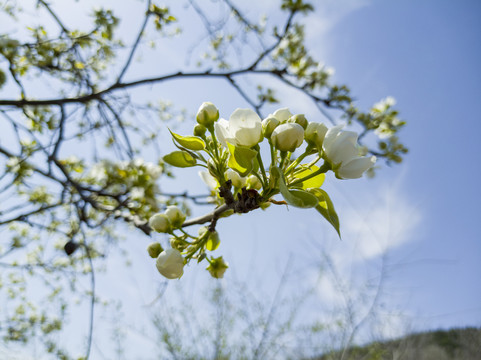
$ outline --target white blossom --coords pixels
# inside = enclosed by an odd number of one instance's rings
[[[204,183],[212,190],[216,190],[219,185],[218,184],[217,180],[207,171],[199,171],[198,174]]]
[[[323,149],[326,157],[333,167],[337,177],[344,179],[351,179],[360,178],[366,170],[373,166],[376,160],[376,156],[368,157],[363,157],[359,156],[360,151],[357,142],[358,134],[350,131],[342,131],[343,125],[338,125],[328,130],[323,143]]]
[[[173,205],[169,206],[167,206],[167,208],[164,213],[168,218],[172,226],[172,227],[176,229],[181,227],[184,222],[186,218],[186,216],[177,206]]]
[[[156,261],[156,266],[160,274],[169,279],[173,279],[180,278],[183,274],[184,260],[180,252],[175,249],[170,248],[160,253]]]
[[[292,115],[292,114],[287,107],[285,108],[281,108],[277,110],[271,115],[268,115],[274,117],[281,123],[286,122]]]
[[[236,109],[229,118],[229,121],[222,119],[215,123],[215,132],[217,137],[223,146],[227,147],[227,142],[239,146],[252,147],[258,144],[262,139],[262,124],[261,119],[252,109]]]
[[[298,147],[302,145],[304,138],[304,130],[302,126],[296,123],[286,123],[280,125],[274,129],[271,136],[271,140],[273,145],[278,149],[282,151],[288,151],[292,152]]]
[[[312,122],[308,124],[304,134],[306,142],[307,142],[311,145],[321,149],[325,136],[328,130],[328,128],[322,123],[318,123]]]
[[[161,233],[166,233],[171,231],[171,225],[170,220],[168,216],[164,214],[159,213],[154,215],[149,219],[149,226],[155,231]]]
[[[245,177],[241,177],[237,172],[231,169],[227,169],[226,173],[225,171],[225,177],[226,175],[227,179],[232,181],[232,185],[236,188],[240,188],[239,189],[245,186],[246,184],[246,179]]]
[[[197,122],[202,125],[208,128],[214,124],[219,118],[219,111],[215,105],[213,103],[209,102],[205,102],[203,103],[202,103],[198,110],[196,117]]]

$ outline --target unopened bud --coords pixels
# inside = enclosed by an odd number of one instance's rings
[[[219,119],[219,111],[214,104],[213,104],[209,102],[204,102],[200,107],[197,113],[196,119],[198,123],[208,128],[212,127],[215,122]]]
[[[308,122],[304,114],[296,114],[289,118],[288,122],[296,123],[302,126],[304,130],[307,128],[308,124]]]
[[[273,132],[271,138],[272,143],[278,150],[283,151],[288,151],[293,152],[297,148],[302,145],[304,138],[304,129],[299,124],[293,123],[286,123],[278,126]]]
[[[151,258],[157,258],[159,255],[163,250],[159,242],[154,242],[150,244],[149,245],[147,248],[148,253]]]
[[[311,124],[310,122],[305,130],[304,135],[306,142],[310,145],[319,149],[323,148],[322,147],[323,142],[328,129],[323,123],[319,123],[311,122]]]
[[[272,133],[276,127],[280,124],[280,121],[275,117],[271,115],[262,121],[262,125],[264,136],[264,137],[269,138],[270,138]]]
[[[209,232],[208,241],[207,239],[206,245],[206,249],[210,251],[213,251],[217,249],[220,243],[220,239],[218,234],[217,231],[213,231],[215,232]]]
[[[273,116],[278,119],[281,123],[285,123],[292,115],[292,114],[287,107],[285,108],[281,108],[274,112]]]
[[[181,228],[186,218],[186,215],[176,206],[168,206],[164,213],[168,218],[173,228],[176,229]]]
[[[161,233],[168,233],[172,230],[170,221],[167,215],[158,213],[152,216],[149,220],[149,226],[155,231]]]
[[[227,179],[232,181],[232,184],[234,187],[239,189],[245,186],[246,179],[245,178],[240,176],[237,172],[231,169],[227,169],[225,175]]]
[[[194,135],[199,137],[204,138],[207,129],[206,128],[206,127],[200,124],[196,124],[194,128],[193,133]]]
[[[259,190],[262,188],[262,184],[260,180],[254,175],[250,175],[247,179],[246,184],[247,189],[252,189]]]

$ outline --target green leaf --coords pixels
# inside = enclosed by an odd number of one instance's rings
[[[190,154],[184,151],[175,151],[171,153],[164,156],[163,159],[165,162],[173,166],[182,168],[195,166],[197,162],[196,161]]]
[[[304,181],[300,184],[304,190],[311,188],[320,188],[322,185],[325,179],[325,173],[322,173],[314,177]],[[309,168],[307,168],[303,170],[295,175],[293,176],[297,179],[301,179],[305,177],[310,175],[316,171],[320,168],[314,165]]]
[[[240,146],[235,146],[229,143],[227,143],[230,154],[228,165],[231,168],[236,171],[242,176],[247,176],[252,171],[253,167],[253,161],[257,155],[257,151],[246,147]]]
[[[270,170],[273,172],[274,176],[279,178],[279,188],[281,193],[286,201],[289,205],[301,208],[310,208],[314,207],[318,205],[318,201],[315,195],[299,189],[288,189],[285,182],[284,175],[281,169],[274,167]]]
[[[177,134],[169,130],[170,132],[173,137],[179,144],[180,145],[189,150],[197,151],[205,149],[205,144],[203,140],[197,137],[193,136],[182,136]]]
[[[341,237],[340,230],[340,225],[338,216],[336,212],[333,204],[328,194],[323,190],[318,188],[314,188],[309,190],[309,192],[315,195],[319,202],[315,209],[334,227],[340,237]]]

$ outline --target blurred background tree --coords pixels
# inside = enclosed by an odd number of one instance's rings
[[[249,107],[265,118],[272,103],[289,106],[289,99],[279,97],[275,89],[283,85],[300,92],[317,107],[320,117],[329,125],[346,122],[358,130],[366,152],[392,163],[399,163],[407,150],[396,134],[406,124],[399,118],[391,98],[386,98],[364,111],[356,107],[347,85],[331,83],[331,69],[312,57],[304,42],[303,16],[313,10],[313,4],[299,0],[279,0],[278,13],[256,19],[249,17],[241,2],[188,0],[169,4],[172,9],[153,1],[132,1],[132,7],[141,8],[139,19],[116,17],[116,9],[98,8],[91,10],[88,1],[61,2],[39,0],[18,2],[4,1],[0,6],[0,210],[0,285],[1,291],[0,334],[5,342],[28,343],[40,337],[45,351],[61,358],[68,358],[69,345],[55,340],[64,327],[65,316],[74,296],[89,303],[90,324],[84,359],[88,358],[91,350],[94,308],[100,302],[95,285],[95,271],[105,268],[105,259],[127,227],[138,236],[149,236],[148,217],[171,204],[180,204],[186,212],[193,204],[203,204],[207,195],[193,195],[185,188],[173,193],[162,192],[162,180],[176,175],[160,160],[165,150],[162,137],[168,124],[174,126],[177,120],[194,122],[194,115],[185,110],[192,100],[174,105],[152,92],[146,97],[144,91],[150,87],[193,86],[209,101],[204,83],[212,80],[230,86],[238,96],[239,107]],[[203,26],[194,30],[201,38],[184,37],[184,28],[190,26],[193,17]],[[160,59],[137,59],[151,47],[161,47]],[[182,55],[168,47],[188,43]],[[128,34],[118,32],[121,23],[129,23]],[[71,25],[72,19],[81,19],[81,25]]]

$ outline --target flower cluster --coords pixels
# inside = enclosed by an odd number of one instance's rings
[[[176,167],[202,166],[207,170],[200,173],[202,178],[212,189],[218,207],[211,213],[203,217],[186,221],[185,215],[176,207],[170,206],[163,212],[150,217],[149,224],[154,231],[171,234],[170,249],[163,250],[158,242],[148,247],[149,255],[156,258],[158,271],[168,279],[182,277],[184,265],[194,258],[199,262],[205,259],[209,262],[207,269],[214,278],[222,278],[228,266],[222,257],[215,258],[207,256],[207,251],[215,251],[221,242],[215,228],[218,219],[236,213],[244,213],[260,208],[264,209],[271,204],[285,204],[302,208],[315,208],[335,229],[340,235],[339,220],[330,197],[321,187],[327,172],[332,171],[338,179],[359,179],[364,172],[373,166],[376,160],[375,156],[364,156],[362,148],[357,145],[358,133],[343,130],[342,124],[329,128],[323,123],[308,121],[304,115],[291,113],[288,108],[282,108],[262,119],[251,109],[236,109],[228,120],[219,118],[219,110],[211,103],[203,103],[198,111],[193,136],[183,136],[170,132],[178,149],[164,157],[165,162]],[[269,167],[260,154],[260,146],[264,141],[270,149]],[[211,223],[200,228],[197,235],[189,234],[185,229],[188,225]],[[273,199],[279,193],[284,200]],[[297,157],[292,155],[299,150]]]

